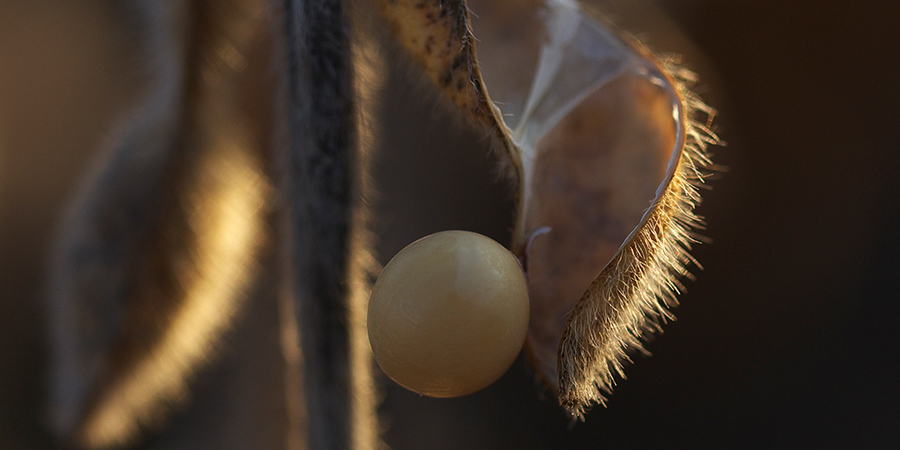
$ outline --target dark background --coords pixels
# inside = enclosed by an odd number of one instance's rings
[[[469,397],[450,400],[424,399],[387,384],[384,403],[387,443],[398,449],[513,448],[888,448],[898,442],[900,357],[900,188],[897,181],[900,162],[898,62],[900,8],[890,1],[659,0],[660,9],[679,26],[685,40],[671,36],[648,9],[644,21],[622,14],[656,49],[686,52],[686,61],[700,73],[699,93],[720,110],[716,130],[729,144],[715,150],[715,161],[730,168],[704,197],[700,213],[707,217],[711,244],[700,245],[693,253],[704,266],[681,299],[676,321],[648,346],[654,357],[637,356],[605,408],[594,408],[583,424],[570,425],[550,394],[542,395],[521,358],[500,383]],[[0,448],[44,448],[51,445],[40,414],[46,353],[41,305],[43,271],[52,231],[64,202],[88,162],[87,156],[109,133],[114,112],[128,101],[135,76],[127,67],[128,44],[105,2],[23,1],[0,0]],[[392,159],[378,158],[381,253],[388,256],[416,237],[445,228],[474,229],[503,240],[509,233],[502,188],[494,184],[487,164],[475,165],[452,150],[483,156],[478,137],[460,131],[440,145],[428,138],[441,128],[440,109],[414,104],[422,96],[396,75],[385,108],[385,125],[402,130],[387,137]],[[194,416],[184,412],[178,419],[183,430]],[[234,348],[246,348],[238,331]],[[205,396],[200,393],[195,408],[202,410]]]

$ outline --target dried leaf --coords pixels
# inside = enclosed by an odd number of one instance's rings
[[[489,129],[504,164],[515,168],[519,188],[518,217],[511,248],[525,264],[532,307],[527,350],[537,371],[570,413],[580,418],[589,405],[604,402],[603,393],[610,392],[629,350],[641,350],[641,339],[669,318],[679,288],[678,277],[687,275],[692,232],[701,222],[692,212],[700,200],[696,187],[710,163],[705,147],[718,141],[711,131],[691,119],[694,110],[713,113],[682,86],[689,73],[675,71],[634,42],[624,40],[599,21],[588,16],[573,1],[486,1],[478,11],[478,43],[491,58],[477,64],[467,8],[460,2],[383,2],[384,13],[402,44],[441,90],[471,122]],[[503,114],[485,104],[491,101],[481,75],[481,69]]]

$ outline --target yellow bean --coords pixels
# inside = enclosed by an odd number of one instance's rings
[[[445,231],[425,237],[407,246],[389,262],[375,284],[368,310],[368,333],[376,361],[390,378],[412,391],[434,397],[452,397],[466,395],[490,385],[505,372],[515,359],[523,345],[528,324],[529,308],[526,279],[518,260],[502,245],[483,235],[462,231]]]

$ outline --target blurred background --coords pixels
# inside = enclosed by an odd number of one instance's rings
[[[698,246],[693,253],[704,266],[681,297],[676,320],[648,345],[653,357],[636,356],[606,407],[595,407],[584,423],[571,425],[551,395],[539,389],[522,357],[498,384],[471,396],[449,400],[425,399],[385,382],[383,408],[386,443],[397,449],[692,448],[889,448],[900,439],[900,325],[900,184],[900,90],[897,57],[900,53],[899,7],[892,1],[847,2],[800,0],[665,0],[636,2],[610,1],[598,3],[612,12],[615,20],[659,50],[683,53],[687,64],[701,75],[696,91],[719,110],[715,129],[729,145],[714,149],[716,163],[729,167],[706,194],[699,212],[707,218],[710,243]],[[127,28],[108,1],[0,0],[0,448],[52,448],[42,412],[48,344],[42,303],[46,263],[54,229],[94,151],[111,135],[117,115],[132,100],[139,77]],[[385,149],[375,160],[378,249],[385,260],[415,238],[443,229],[471,229],[507,242],[511,221],[504,187],[497,185],[480,139],[460,130],[438,139],[445,116],[405,82],[404,74],[392,71],[381,117],[387,129]],[[222,361],[200,377],[200,391],[189,409],[178,414],[172,428],[149,443],[160,448],[223,448],[218,429],[259,413],[245,409],[226,419],[213,418],[234,371],[247,371],[242,354],[257,351],[259,342],[275,345],[278,334],[264,326],[273,315],[262,312],[237,324]],[[186,440],[170,436],[200,428],[206,439]],[[257,426],[244,434],[262,433]]]

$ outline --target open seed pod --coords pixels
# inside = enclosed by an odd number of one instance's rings
[[[701,221],[692,211],[700,201],[696,187],[710,163],[705,146],[718,141],[708,128],[691,120],[692,111],[712,112],[681,86],[689,74],[675,71],[636,43],[624,39],[569,0],[479,1],[474,30],[464,1],[384,1],[382,10],[401,44],[471,125],[487,130],[499,156],[517,184],[518,211],[511,249],[520,259],[527,273],[531,310],[526,348],[536,370],[570,414],[580,417],[592,403],[602,403],[630,350],[641,350],[641,338],[672,316],[666,309],[674,305],[680,277],[688,274],[691,232]],[[475,42],[483,59],[476,60]]]

